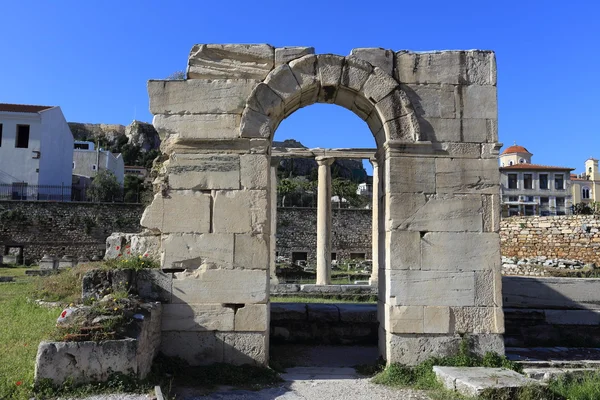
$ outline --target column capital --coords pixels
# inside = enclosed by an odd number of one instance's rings
[[[316,159],[315,160],[319,166],[324,165],[331,165],[335,160],[335,158],[333,157],[318,156],[314,158]]]
[[[378,164],[377,158],[373,157],[372,157],[368,159],[368,160],[374,169],[379,167],[379,162]]]
[[[270,165],[272,167],[278,167],[282,158],[282,157],[271,156]]]

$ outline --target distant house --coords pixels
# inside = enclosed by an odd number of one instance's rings
[[[130,175],[135,176],[143,180],[148,176],[148,169],[142,166],[125,166],[124,169],[124,174],[126,175]]]
[[[590,157],[585,163],[585,173],[578,175],[571,175],[571,179],[573,183],[572,188],[573,204],[599,202],[600,200],[600,177],[599,160]]]
[[[114,174],[118,182],[123,186],[124,180],[124,162],[121,154],[114,154],[110,151],[97,148],[93,142],[85,141],[75,141],[73,154],[72,173],[74,176],[74,180],[81,180],[83,177],[85,181],[93,179],[99,171],[109,171]]]
[[[47,106],[12,104],[0,103],[0,198],[28,200],[70,200],[71,194],[73,147],[73,136],[59,106]]]

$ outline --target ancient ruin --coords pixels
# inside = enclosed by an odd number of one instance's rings
[[[472,336],[476,352],[504,352],[500,269],[498,148],[495,55],[488,51],[397,52],[376,48],[354,49],[349,56],[315,54],[312,47],[273,48],[269,45],[203,45],[194,45],[188,60],[187,80],[149,81],[150,106],[166,158],[161,167],[154,199],[143,215],[142,224],[148,231],[144,243],[152,243],[149,234],[159,243],[162,267],[167,272],[159,284],[169,292],[169,303],[163,306],[162,353],[183,357],[193,364],[221,362],[267,364],[269,341],[269,284],[274,265],[275,197],[275,170],[272,163],[271,141],[279,123],[298,109],[318,102],[331,103],[347,108],[364,120],[374,136],[377,148],[372,157],[374,168],[373,270],[380,289],[378,308],[380,353],[389,362],[414,363],[457,349],[462,333]],[[333,159],[352,151],[323,151],[313,154],[319,165],[318,283],[328,284],[330,234],[329,165]]]

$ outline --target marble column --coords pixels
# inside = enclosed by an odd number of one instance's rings
[[[379,262],[379,217],[380,213],[379,206],[380,191],[379,168],[377,160],[373,158],[369,159],[369,160],[373,168],[372,181],[372,273],[369,281],[370,285],[376,286],[378,282]]]
[[[269,260],[270,280],[270,284],[278,284],[279,282],[276,273],[276,241],[277,219],[277,202],[278,198],[277,189],[277,169],[279,165],[280,159],[279,157],[271,157],[270,170],[270,190],[271,188],[270,207],[271,214],[270,217],[270,255]]]
[[[317,263],[317,274],[316,285],[327,285],[331,283],[331,229],[332,225],[331,210],[331,172],[330,167],[334,160],[333,158],[317,157],[316,160],[318,164],[318,183],[317,216],[317,249],[316,253]]]

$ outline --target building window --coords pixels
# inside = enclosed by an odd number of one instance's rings
[[[29,143],[30,127],[29,125],[17,125],[17,133],[15,147],[18,148],[27,148],[29,147]]]
[[[306,265],[308,257],[308,252],[304,252],[301,251],[297,252],[292,252],[292,264],[297,265],[307,266]]]
[[[556,215],[565,215],[565,208],[564,210],[565,204],[565,198],[563,197],[556,197]]]
[[[509,166],[512,166],[513,165],[513,161],[509,161]]]
[[[522,163],[520,164],[525,163],[525,159],[521,158],[519,161],[519,163]]]
[[[511,189],[517,189],[517,174],[508,174],[508,188]]]
[[[549,205],[549,197],[540,197],[540,205],[543,207],[548,207]]]
[[[92,164],[92,170],[95,171],[97,170],[97,165],[96,164]]]
[[[353,260],[365,260],[366,258],[366,253],[350,253],[350,259]]]
[[[0,148],[2,144],[2,130],[3,126],[4,125],[0,124]]]
[[[555,185],[555,189],[558,190],[563,190],[564,188],[564,178],[562,174],[556,174],[554,177]]]
[[[548,189],[548,174],[540,174],[539,177],[539,185],[540,189]]]
[[[524,189],[531,189],[533,188],[532,184],[533,180],[532,174],[524,174]]]
[[[72,165],[73,170],[74,170],[76,166],[75,162],[73,162]]]
[[[508,201],[514,202],[518,201],[518,196],[509,196],[508,199]]]
[[[583,187],[582,192],[582,199],[590,199],[590,189],[587,187]]]
[[[590,173],[591,175],[592,171],[592,167],[589,167],[588,169],[588,173]]]

